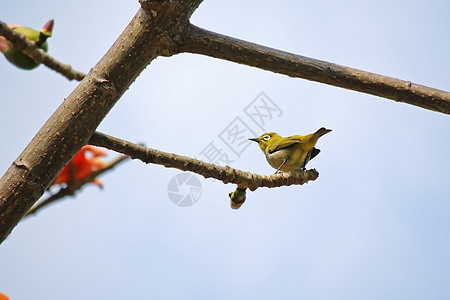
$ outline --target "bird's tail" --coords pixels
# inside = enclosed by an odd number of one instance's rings
[[[331,129],[327,129],[323,127],[319,129],[314,133],[314,135],[318,135],[320,137],[332,131]]]

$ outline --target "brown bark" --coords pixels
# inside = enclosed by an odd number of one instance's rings
[[[61,170],[86,143],[105,116],[144,68],[155,58],[160,54],[162,45],[160,40],[169,39],[183,27],[187,25],[189,17],[201,2],[201,0],[167,1],[142,1],[142,7],[125,30],[105,55],[50,118],[0,180],[0,242],[4,240],[25,214],[42,195]]]
[[[183,35],[181,43],[171,51],[178,52],[187,52],[206,55],[268,70],[273,72],[306,79],[366,93],[406,103],[450,115],[450,93],[440,90],[393,78],[310,58],[282,51],[208,31],[191,25]]]
[[[163,165],[170,168],[176,168],[183,171],[190,171],[201,175],[207,178],[214,178],[225,183],[232,183],[237,184],[240,189],[248,188],[253,191],[260,187],[276,187],[294,185],[301,185],[309,181],[315,180],[319,175],[317,171],[313,169],[292,174],[285,173],[270,175],[261,175],[235,169],[228,166],[220,166],[192,158],[149,148],[101,133],[95,132],[88,143],[97,146],[107,148],[131,157],[139,159],[145,163],[149,163]]]
[[[304,78],[375,95],[407,103],[443,113],[450,114],[450,93],[400,80],[305,57],[269,48],[207,31],[189,24],[189,17],[203,0],[141,0],[142,7],[129,25],[106,54],[50,118],[0,180],[0,243],[4,240],[24,215],[41,196],[60,171],[88,141],[100,123],[121,96],[145,67],[159,55],[170,55],[183,52],[198,53],[249,65],[294,77]],[[238,186],[247,186],[252,189],[262,186],[252,182],[252,173],[242,172]],[[280,176],[276,178],[261,178],[270,186],[277,182],[291,184],[296,182],[294,177]],[[217,176],[224,176],[225,182],[234,178],[233,169],[229,168],[231,173],[205,165],[201,168],[213,168],[210,172],[219,172]],[[309,179],[313,181],[318,173],[314,170]],[[177,166],[183,169],[190,165],[183,162]],[[26,51],[34,51],[30,45],[25,44]],[[202,169],[192,165],[201,175]],[[39,50],[37,55],[48,55]],[[4,27],[4,23],[0,23],[0,28]],[[248,178],[250,184],[244,184]],[[162,158],[155,155],[154,159]]]

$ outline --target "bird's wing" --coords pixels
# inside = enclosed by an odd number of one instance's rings
[[[269,153],[273,153],[280,150],[291,146],[295,144],[301,144],[305,142],[303,141],[302,140],[302,136],[291,136],[279,140],[279,141],[274,142],[269,148],[268,151]]]

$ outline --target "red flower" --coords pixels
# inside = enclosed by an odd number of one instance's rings
[[[0,300],[9,300],[10,298],[4,294],[0,292]]]
[[[61,184],[69,184],[71,180],[71,174],[75,174],[76,179],[80,179],[90,174],[94,171],[100,169],[105,166],[106,163],[103,161],[102,157],[107,155],[105,151],[90,145],[85,145],[77,154],[70,163],[66,165],[63,169],[58,175],[52,185]],[[103,186],[99,179],[95,178],[92,182],[102,188]],[[75,168],[72,172],[71,168]]]

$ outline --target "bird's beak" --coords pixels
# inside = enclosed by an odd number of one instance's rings
[[[258,143],[261,142],[260,138],[249,138],[249,140],[253,141]]]

